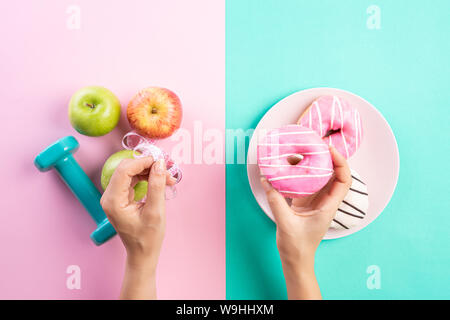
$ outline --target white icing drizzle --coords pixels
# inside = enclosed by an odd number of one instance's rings
[[[307,169],[320,170],[333,171],[332,169],[326,168],[317,167],[307,166],[298,165],[282,164],[259,164],[260,167],[283,167],[302,168]]]
[[[338,104],[340,112],[341,124],[341,128],[340,132],[343,140],[344,146],[346,153],[347,159],[349,158],[349,154],[347,145],[345,137],[343,133],[344,126],[343,113],[342,106],[339,99],[338,100]]]
[[[331,113],[330,126],[330,130],[334,129],[333,128],[334,120],[335,108],[335,104],[336,98],[337,97],[333,96],[333,100]],[[332,143],[332,139],[331,135],[328,136],[329,140],[329,144],[331,147]]]
[[[358,144],[359,140],[358,142],[358,138],[359,132],[358,128],[357,113],[355,109],[354,116],[355,127],[356,132],[355,136],[356,140],[356,147],[358,148],[359,145]]]
[[[309,128],[313,129],[312,128],[312,114],[311,116],[312,111],[311,113],[312,110],[309,110]]]
[[[334,129],[333,128],[334,122],[335,110],[335,106],[336,98],[337,97],[333,96],[333,100],[331,113],[330,126],[330,130]]]
[[[262,157],[258,158],[261,160],[269,160],[274,159],[291,156],[296,155],[298,155],[294,153],[290,153],[292,154],[284,154],[272,156]],[[316,152],[302,152],[302,155],[312,155],[325,154],[329,152],[330,151],[318,151]]]
[[[315,101],[314,104],[315,105],[319,120],[320,133],[320,137],[323,137],[323,132],[322,121],[321,112],[319,107],[317,101]]]
[[[288,132],[274,133],[266,136],[270,137],[286,135],[290,135],[305,134],[310,134],[315,132],[313,131],[303,131],[299,132]]]
[[[287,191],[279,190],[280,193],[289,193],[293,194],[306,195],[311,195],[315,193],[301,192]]]
[[[261,160],[268,160],[280,158],[285,157],[294,156],[298,154],[292,153],[290,154],[284,154],[272,156],[262,157],[258,158]],[[302,154],[304,154],[303,152]]]
[[[349,153],[345,137],[341,128],[341,135],[343,140],[346,153],[347,159],[349,158]]]
[[[357,111],[359,123],[359,128],[361,128],[362,128],[361,118],[359,112]],[[362,138],[362,130],[360,129],[359,132],[359,140],[361,144]]]
[[[316,144],[312,143],[313,144],[305,144],[287,143],[280,144],[278,143],[262,143],[258,145],[261,146],[323,146],[325,145],[321,143]]]
[[[330,151],[318,151],[316,152],[302,152],[302,155],[310,155],[325,154],[329,152]]]
[[[313,178],[328,177],[332,175],[332,173],[328,173],[330,174],[314,175],[296,175],[282,176],[268,179],[268,181],[276,181],[288,179],[305,178]]]

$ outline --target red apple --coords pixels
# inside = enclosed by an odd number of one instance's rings
[[[156,139],[166,138],[173,134],[180,126],[182,117],[182,108],[180,99],[176,94],[166,88],[154,87],[148,87],[138,92],[129,103],[127,109],[127,118],[132,128],[139,134],[146,137]]]

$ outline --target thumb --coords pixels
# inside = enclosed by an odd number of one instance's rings
[[[272,186],[265,177],[261,178],[261,183],[266,194],[267,199],[277,224],[281,222],[282,224],[285,219],[287,215],[291,210],[288,204],[283,196],[276,190]]]
[[[147,199],[144,208],[143,212],[150,217],[160,216],[160,215],[164,214],[165,206],[165,198],[166,176],[166,166],[164,160],[160,159],[153,164],[150,171],[148,184]]]

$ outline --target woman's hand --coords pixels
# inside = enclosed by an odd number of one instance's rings
[[[287,285],[289,299],[321,299],[320,291],[314,276],[314,258],[316,250],[323,237],[327,231],[333,218],[340,204],[348,192],[352,181],[349,167],[344,157],[338,153],[334,147],[330,147],[334,168],[334,175],[323,189],[311,196],[294,199],[290,207],[282,195],[274,189],[266,179],[262,177],[262,184],[277,224],[277,244]]]
[[[127,255],[126,271],[122,289],[121,297],[128,299],[141,299],[156,298],[155,273],[165,231],[165,184],[172,185],[176,182],[166,171],[165,162],[161,160],[154,162],[151,157],[137,159],[124,159],[116,169],[101,199],[101,204],[108,217],[121,239],[126,249]],[[148,180],[148,189],[146,203],[139,203],[134,201],[134,187],[140,180]]]

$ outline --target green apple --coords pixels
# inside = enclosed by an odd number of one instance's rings
[[[130,159],[134,158],[132,150],[121,150],[111,155],[106,161],[103,167],[101,175],[101,185],[104,191],[108,185],[111,178],[115,170],[120,163],[124,159]],[[134,188],[135,193],[134,197],[135,201],[139,201],[143,199],[147,192],[148,185],[148,181],[139,181]]]
[[[81,89],[72,96],[69,105],[69,118],[72,125],[79,133],[89,136],[102,136],[113,130],[119,121],[121,110],[120,102],[118,99],[112,92],[105,88],[97,86],[89,86]]]

